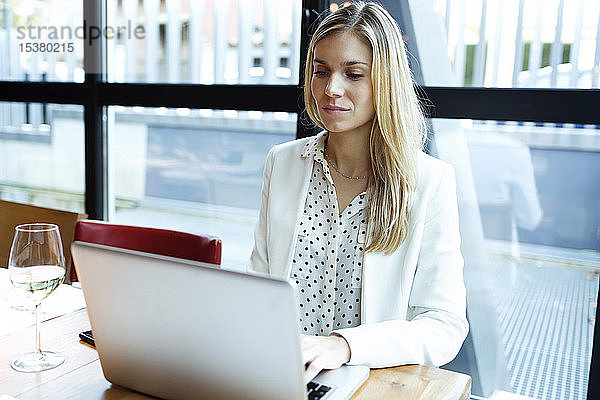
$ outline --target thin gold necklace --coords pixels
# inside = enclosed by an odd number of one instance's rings
[[[333,161],[329,158],[326,147],[324,152],[325,158],[332,166],[337,173],[344,177],[348,179],[357,180],[365,179],[369,176],[368,175],[360,176],[354,177],[356,176],[349,176],[341,172],[337,167]]]

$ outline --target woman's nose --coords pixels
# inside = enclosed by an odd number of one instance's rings
[[[330,97],[341,97],[343,94],[343,88],[340,81],[336,74],[332,74],[329,79],[327,83],[327,85],[325,89],[325,94]]]

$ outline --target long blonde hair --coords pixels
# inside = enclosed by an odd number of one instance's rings
[[[310,83],[313,75],[314,46],[325,37],[349,31],[370,45],[373,59],[371,71],[375,112],[370,138],[370,152],[373,177],[369,183],[368,227],[366,252],[381,252],[389,254],[396,250],[406,238],[412,201],[418,178],[418,160],[424,144],[427,130],[421,106],[416,94],[403,40],[397,24],[385,9],[378,4],[359,1],[349,4],[328,15],[317,28],[310,41],[304,76],[304,98],[308,115],[319,127],[326,129],[319,117],[317,107],[311,94]]]

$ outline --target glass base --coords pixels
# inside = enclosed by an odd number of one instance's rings
[[[65,361],[65,357],[60,354],[48,351],[44,351],[41,353],[33,352],[24,354],[14,359],[11,363],[11,367],[15,370],[21,372],[38,372],[54,368],[60,365]]]

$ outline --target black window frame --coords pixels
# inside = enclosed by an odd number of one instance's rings
[[[297,112],[298,118],[296,137],[300,138],[314,134],[314,130],[306,122],[302,89],[304,64],[311,31],[320,17],[329,7],[330,0],[302,0],[302,14],[299,85],[225,85],[110,83],[106,81],[102,64],[106,59],[102,51],[102,40],[96,41],[96,46],[86,46],[84,55],[85,83],[52,82],[0,81],[0,101],[7,102],[75,104],[84,106],[85,140],[85,209],[90,218],[103,220],[107,218],[106,129],[103,119],[104,108],[110,106],[185,107],[211,109]],[[541,89],[419,86],[419,92],[428,107],[429,117],[438,118],[588,124],[600,125],[600,89]],[[597,305],[592,354],[588,384],[588,399],[600,398],[600,304]],[[84,17],[88,25],[102,26],[105,22],[106,6],[102,0],[85,0],[84,5]],[[405,29],[410,29],[407,0],[381,1]],[[408,42],[409,51],[416,52]],[[417,83],[423,82],[415,73]],[[100,73],[87,73],[92,70]]]

